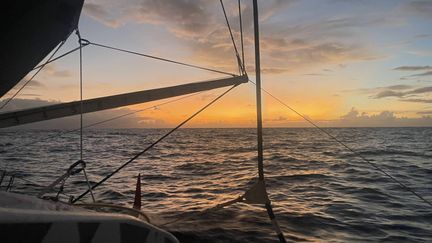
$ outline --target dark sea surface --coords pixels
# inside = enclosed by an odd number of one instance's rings
[[[413,242],[432,242],[432,208],[390,180],[372,167],[314,129],[264,129],[266,181],[276,216],[288,241],[309,241],[354,242],[362,241]],[[256,134],[254,129],[180,129],[95,190],[96,200],[132,206],[136,176],[141,172],[143,209],[151,215],[156,226],[177,219],[178,221],[163,227],[173,233],[183,242],[278,242],[265,210],[261,207],[239,203],[217,211],[203,214],[196,213],[238,196],[252,185],[257,175],[256,156]],[[426,199],[432,202],[432,128],[328,128],[330,133],[347,144],[381,168],[421,194]],[[65,172],[68,167],[79,158],[79,138],[77,133],[57,136],[61,130],[32,130],[22,131],[2,130],[0,134],[0,168],[15,173],[20,177],[46,185]],[[168,131],[164,129],[131,129],[113,130],[84,130],[84,157],[91,182],[96,182]],[[65,194],[77,195],[87,189],[81,173],[70,178],[65,185]],[[12,191],[35,194],[38,188],[16,179]]]

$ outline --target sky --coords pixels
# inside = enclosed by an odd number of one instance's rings
[[[262,84],[264,88],[307,117],[322,126],[353,127],[432,126],[432,27],[432,0],[267,0],[259,1],[262,74]],[[219,0],[86,0],[79,24],[81,35],[90,41],[234,73],[237,69],[235,56]],[[224,75],[184,67],[93,46],[83,48],[83,68],[84,98],[91,98],[225,77]],[[197,94],[172,103],[161,105],[165,100],[137,105],[85,115],[86,124],[134,111],[142,111],[103,126],[108,127],[173,127],[226,90],[222,88]],[[46,67],[8,106],[6,111],[70,101],[79,99],[79,54],[74,53]],[[256,122],[254,85],[249,83],[238,87],[189,123],[188,127],[254,127]],[[303,127],[309,124],[267,95],[263,95],[263,118],[265,127]],[[244,35],[245,64],[250,78],[255,80],[254,71],[252,8],[250,0],[241,0]],[[237,45],[240,46],[238,9],[237,0],[224,0]],[[30,125],[35,127],[54,126],[78,126],[76,117]],[[72,34],[60,52],[65,52],[79,45],[76,36]],[[9,98],[13,90],[3,98]]]

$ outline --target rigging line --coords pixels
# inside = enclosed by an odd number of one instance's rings
[[[79,69],[80,89],[80,161],[83,161],[83,64],[82,59],[83,55],[82,51],[83,43],[89,41],[83,40],[81,36],[78,27],[76,30],[76,34],[78,37],[79,47]],[[83,171],[83,173],[89,189],[94,204],[96,200],[93,193],[91,187],[86,171],[84,166]]]
[[[76,35],[78,36],[79,40],[78,39],[79,45],[79,78],[80,84],[79,82],[80,92],[80,160],[84,159],[83,158],[83,84],[82,55],[82,39],[80,33],[78,29],[76,29]]]
[[[239,85],[237,84],[228,89],[221,94],[203,107],[196,112],[188,118],[172,129],[169,132],[162,136],[150,145],[140,152],[134,156],[115,170],[106,176],[104,178],[94,185],[92,187],[93,190],[100,185],[117,173],[121,170],[126,166],[138,158],[156,145],[175,131],[181,127],[192,119],[207,108],[217,101],[236,87]],[[75,199],[73,200],[73,204],[74,203],[79,200],[86,195],[89,191],[88,189],[87,191],[83,193]]]
[[[109,118],[98,122],[92,123],[83,127],[84,128],[89,128],[95,126],[115,120],[147,110],[156,108],[160,106],[166,105],[181,100],[194,96],[195,96],[200,94],[204,92],[200,92],[192,94],[186,96],[171,100],[152,106],[137,110],[120,115]],[[36,144],[36,143],[47,140],[53,138],[60,137],[67,134],[75,132],[80,130],[80,128],[75,128],[77,129],[74,129],[62,132],[49,136],[46,137],[33,142],[18,146],[14,147],[14,149],[20,148],[21,147],[25,147]]]
[[[38,187],[45,188],[46,186],[41,185],[31,180],[27,179],[26,179],[23,177],[19,175],[13,174],[14,178],[21,180],[24,182],[25,182],[29,185],[31,185],[35,187]],[[61,194],[69,197],[71,196],[65,193],[60,193]],[[53,190],[56,188],[52,188]]]
[[[432,207],[432,203],[423,197],[419,194],[413,189],[407,186],[391,175],[379,167],[374,163],[353,149],[337,138],[325,130],[320,127],[315,123],[304,115],[300,113],[290,106],[285,103],[281,100],[263,88],[260,89],[264,92],[271,97],[290,110],[305,120],[317,129],[329,137],[348,150],[353,154],[364,161],[377,170],[386,176],[401,187],[409,192],[425,203]],[[249,80],[252,84],[256,84],[253,81]]]
[[[241,11],[242,13],[241,6],[241,0],[238,0],[239,18],[240,33],[241,43],[242,62],[242,66],[244,74],[246,72],[245,67],[245,63],[244,48],[243,31],[243,27],[242,16]]]
[[[200,66],[183,62],[173,60],[146,54],[128,50],[110,46],[102,44],[92,42],[88,42],[88,44],[100,47],[118,51],[136,55],[145,57],[157,60],[171,63],[189,67],[203,70],[217,73],[232,76],[234,77],[238,75],[230,73]]]
[[[32,181],[24,178],[22,177],[16,176],[15,174],[15,178],[19,179],[25,182],[30,185],[32,185],[36,187],[46,188],[44,187],[46,186],[43,186]]]
[[[40,68],[42,66],[49,64],[58,60],[74,52],[80,50],[78,49],[83,48],[89,45],[85,41],[82,45],[82,47],[79,47],[79,46],[67,52],[62,54],[57,57],[50,60],[43,64],[37,66],[32,69],[33,70]]]
[[[48,59],[48,60],[41,65],[37,66],[39,67],[37,71],[31,76],[31,78],[26,81],[10,98],[5,101],[0,108],[1,111],[4,107],[5,107],[30,83],[38,74],[49,62],[60,49],[64,44],[66,41],[67,40],[63,40],[57,47],[55,50]]]
[[[224,15],[226,22],[230,35],[231,39],[235,52],[235,53],[237,60],[238,65],[240,72],[240,73],[244,72],[244,71],[241,59],[240,58],[238,50],[234,39],[231,27],[227,16],[225,8],[223,2],[223,0],[220,0],[221,5]]]

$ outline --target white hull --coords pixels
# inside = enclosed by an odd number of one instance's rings
[[[148,223],[131,216],[122,214],[106,213],[95,212],[83,209],[59,202],[53,202],[44,200],[29,196],[6,192],[0,192],[0,216],[1,242],[64,242],[79,243],[90,242],[94,243],[141,242],[166,243],[170,242],[175,243],[179,241],[171,234]]]

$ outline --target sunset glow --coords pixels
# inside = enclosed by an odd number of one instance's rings
[[[432,65],[431,1],[387,0],[365,4],[359,1],[304,1],[263,1],[261,5],[261,32],[263,87],[303,114],[325,126],[432,126]],[[91,41],[234,73],[237,69],[233,50],[218,1],[189,1],[186,8],[180,8],[178,1],[163,1],[163,8],[156,2],[143,6],[137,1],[92,0],[86,1],[80,23],[80,30],[84,38]],[[94,46],[84,47],[84,98],[91,98],[211,79],[224,76],[117,52]],[[75,53],[47,67],[11,104],[9,110],[25,108],[32,100],[64,102],[78,99],[78,54]],[[192,127],[253,127],[255,123],[255,106],[254,85],[244,83],[188,125]],[[174,125],[204,105],[224,90],[220,89],[202,93],[184,100],[139,113],[123,120],[124,127],[165,127]],[[268,96],[264,96],[264,121],[266,126],[307,126],[302,119]],[[246,64],[249,76],[254,81],[254,65],[251,14],[251,6],[246,2],[243,7]],[[235,1],[226,1],[237,44],[240,44],[237,6]],[[166,101],[161,101],[114,110],[99,119],[158,104]],[[69,39],[62,52],[77,47],[77,38],[73,35]],[[92,120],[92,115],[86,115]]]

